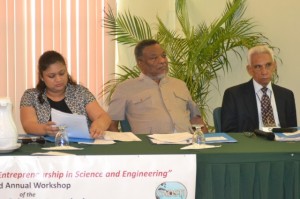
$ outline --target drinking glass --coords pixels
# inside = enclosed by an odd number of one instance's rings
[[[196,124],[192,125],[192,128],[194,132],[193,131],[193,136],[192,143],[195,144],[199,145],[207,143],[206,142],[204,134],[201,129],[204,126],[202,125],[194,125]]]
[[[58,126],[58,130],[59,129],[55,137],[55,146],[69,146],[69,140],[68,135],[66,130],[66,126]]]

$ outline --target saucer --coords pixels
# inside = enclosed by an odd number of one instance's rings
[[[17,143],[13,146],[12,146],[5,148],[0,148],[0,153],[9,153],[21,147],[21,143]]]

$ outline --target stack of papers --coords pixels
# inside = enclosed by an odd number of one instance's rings
[[[300,130],[297,131],[293,133],[274,133],[275,135],[275,140],[278,141],[300,141]]]
[[[180,133],[162,134],[152,134],[147,136],[151,138],[150,140],[154,143],[157,144],[190,144],[193,135],[187,132],[183,132],[185,133]]]
[[[147,136],[151,138],[150,140],[154,143],[157,144],[186,144],[184,145],[190,144],[192,143],[192,139],[193,135],[187,132],[183,132],[185,133],[181,133],[161,134],[156,134],[149,135]],[[204,134],[206,141],[207,144],[219,143],[232,142],[237,142],[237,140],[236,140],[227,134],[225,133],[206,133],[208,134]]]
[[[139,139],[136,135],[131,132],[117,132],[105,131],[104,139],[107,140],[111,140],[127,142],[134,141],[141,141],[141,139]]]
[[[116,143],[114,141],[130,142],[131,141],[142,141],[136,135],[131,132],[117,132],[105,131],[105,134],[103,138],[96,139],[92,142],[87,142],[81,141],[83,142],[77,142],[80,144],[90,144],[99,145],[112,144]]]
[[[237,140],[233,138],[226,133],[208,133],[210,134],[205,134],[206,142],[207,143],[233,143],[237,142]]]
[[[66,126],[66,130],[68,134],[69,138],[77,138],[90,139],[90,136],[86,118],[84,115],[71,114],[62,112],[55,109],[51,109],[51,117],[52,121],[56,123],[56,126]]]
[[[217,148],[222,146],[220,145],[216,145],[200,144],[192,144],[181,148],[181,150],[188,150],[195,149],[197,150],[202,149]]]
[[[50,151],[48,152],[43,153],[41,152],[33,153],[30,155],[45,156],[76,156],[73,154],[68,153],[57,151]]]
[[[81,148],[70,146],[53,146],[55,147],[51,147],[41,148],[44,150],[52,150],[56,151],[65,150],[83,150],[83,148]]]
[[[142,141],[136,135],[131,132],[117,132],[105,131],[105,135],[102,138],[94,139],[90,137],[88,138],[77,138],[69,137],[69,143],[76,142],[80,144],[90,144],[103,145],[114,144],[116,140],[117,141],[127,142],[134,141]],[[54,137],[47,136],[46,135],[45,140],[52,142],[55,142],[55,138]]]
[[[112,140],[99,139],[95,139],[93,140],[89,140],[83,141],[85,140],[79,141],[78,140],[78,144],[82,144],[97,145],[108,145],[117,143]]]
[[[122,133],[118,132],[114,132],[106,131],[105,134],[104,138],[94,139],[90,137],[90,135],[86,119],[87,118],[83,115],[71,114],[62,112],[55,109],[51,109],[51,115],[52,121],[54,121],[55,122],[57,126],[67,126],[66,130],[68,134],[69,140],[69,142],[75,142],[87,144],[112,144],[116,143],[113,141],[121,141],[125,142],[132,141],[141,141],[140,139],[131,132]],[[45,137],[46,140],[54,142],[54,138],[52,137]]]

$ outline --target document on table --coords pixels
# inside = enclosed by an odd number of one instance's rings
[[[189,150],[194,149],[198,150],[199,149],[203,149],[216,148],[221,147],[221,145],[217,145],[201,144],[192,144],[181,148],[181,150]]]
[[[113,144],[115,143],[115,141],[129,142],[132,141],[142,141],[136,135],[131,132],[117,132],[105,131],[104,136],[105,137],[96,139],[92,142],[77,142],[80,144],[100,145]]]
[[[147,136],[150,137],[152,142],[156,144],[187,144],[191,143],[191,140],[193,135],[187,132],[182,132],[184,133],[179,133],[161,134],[152,134]]]
[[[56,151],[49,151],[47,152],[41,152],[33,153],[30,155],[41,156],[76,156],[73,154],[67,153]]]
[[[117,132],[105,131],[104,139],[107,140],[124,141],[122,142],[135,141],[141,141],[141,139],[139,139],[136,135],[131,132]]]
[[[51,117],[52,121],[56,123],[56,126],[65,126],[67,127],[66,130],[70,138],[82,138],[89,139],[91,138],[89,132],[86,117],[83,115],[71,114],[62,112],[55,109],[51,109]]]
[[[151,138],[150,140],[154,143],[157,144],[191,144],[193,135],[187,132],[183,132],[185,133],[180,133],[160,134],[155,134],[149,135],[147,136]],[[207,144],[220,143],[238,142],[236,140],[227,134],[225,133],[207,133],[205,134],[204,134],[206,141]]]
[[[222,132],[218,133],[209,133],[205,134],[206,142],[207,144],[218,143],[233,143],[237,142],[237,140],[233,138],[226,133],[221,133]]]
[[[300,130],[297,131],[293,133],[274,133],[275,135],[275,140],[278,141],[300,141]]]
[[[83,148],[81,148],[70,146],[55,146],[51,147],[46,147],[41,149],[45,150],[54,151],[69,150],[83,150]]]

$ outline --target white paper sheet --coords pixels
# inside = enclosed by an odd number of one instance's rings
[[[67,153],[56,151],[50,151],[48,152],[43,153],[41,152],[33,153],[30,155],[43,156],[76,156],[73,154]]]
[[[172,143],[176,143],[187,142],[187,140],[192,139],[192,137],[193,135],[187,132],[182,132],[184,133],[178,133],[162,134],[152,134],[147,136],[153,139],[157,140],[161,142]]]
[[[80,144],[98,145],[105,145],[117,143],[115,141],[129,142],[132,141],[142,141],[136,135],[131,132],[117,132],[105,131],[104,137],[102,138],[95,139],[94,142],[77,142]]]
[[[213,141],[211,142],[216,141],[223,141],[228,140],[224,137],[222,136],[218,136],[216,137],[208,137],[207,136],[206,141]]]
[[[83,148],[81,148],[70,146],[55,146],[53,147],[46,147],[41,149],[44,150],[49,150],[53,151],[68,150],[83,150]]]
[[[275,135],[275,140],[278,141],[300,141],[300,130],[297,131],[293,133],[274,133]]]
[[[192,140],[190,139],[183,141],[176,142],[172,142],[162,141],[154,139],[150,139],[151,142],[155,144],[178,144],[185,145],[193,143],[192,142]]]
[[[117,132],[105,131],[104,139],[107,140],[113,140],[126,142],[131,141],[141,141],[136,135],[131,132]]]
[[[113,144],[117,143],[111,140],[97,139],[95,139],[94,142],[78,142],[78,144],[82,144],[93,145],[107,145]]]
[[[188,150],[192,149],[193,150],[198,149],[196,150],[201,149],[205,149],[214,148],[221,147],[221,145],[214,145],[200,144],[201,145],[197,144],[192,144],[181,148],[181,150]]]
[[[62,125],[67,127],[66,130],[68,134],[69,137],[78,138],[82,138],[89,139],[91,138],[89,132],[87,124],[86,117],[83,115],[71,114],[62,112],[55,109],[51,109],[51,115],[52,121],[56,123],[57,126],[61,126]]]

